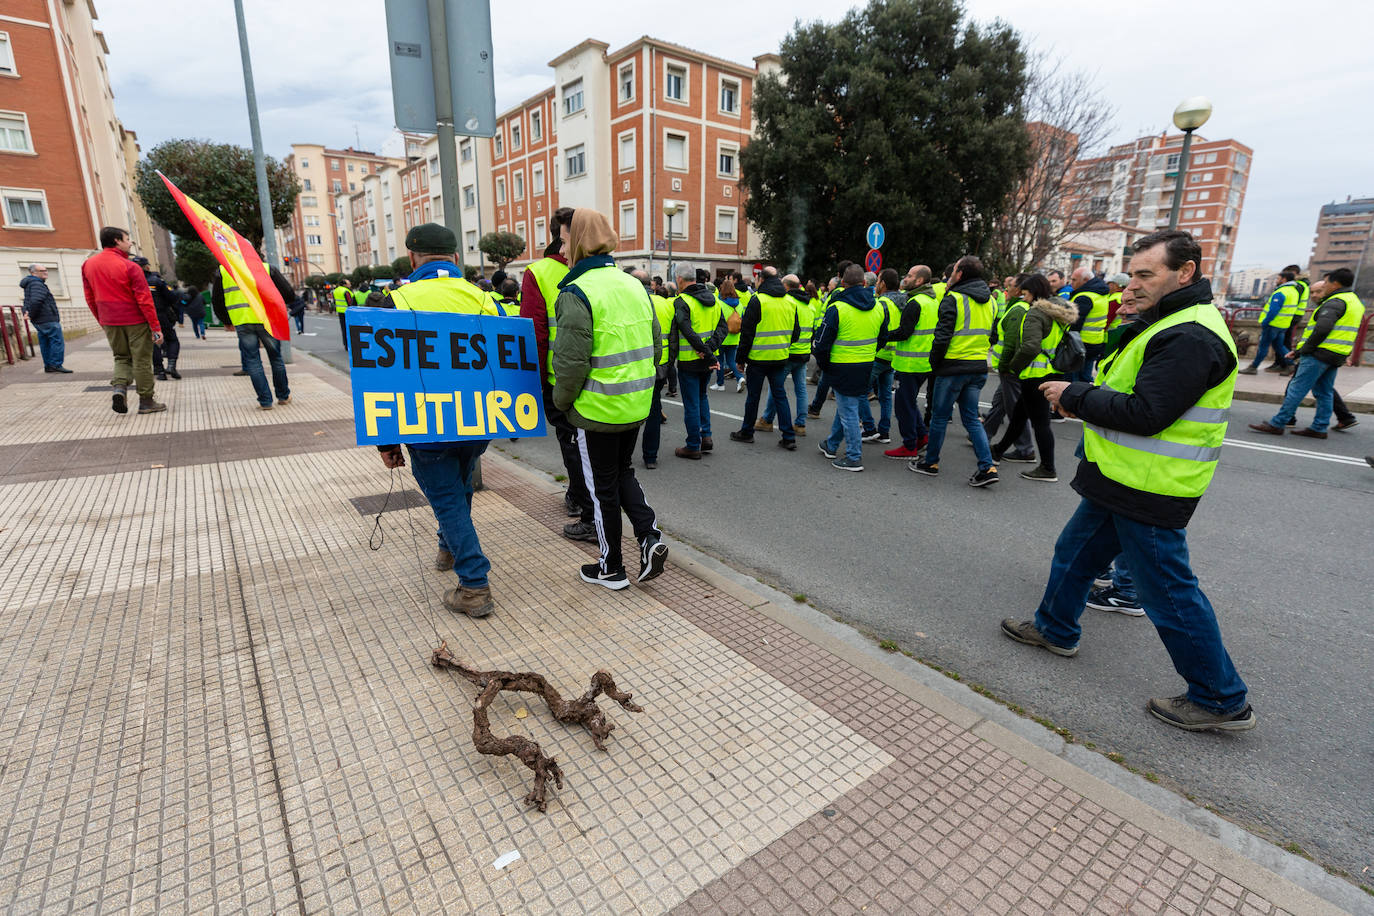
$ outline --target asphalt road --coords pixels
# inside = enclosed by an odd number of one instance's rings
[[[1086,610],[1080,654],[1065,660],[999,636],[999,619],[1032,615],[1043,589],[1055,538],[1079,500],[1069,485],[1080,428],[1076,422],[1056,425],[1061,482],[1044,485],[1015,477],[1025,465],[1004,465],[1002,483],[981,491],[965,485],[975,461],[961,433],[947,440],[940,479],[925,478],[880,455],[884,445],[866,444],[864,474],[837,472],[815,449],[833,417],[833,402],[793,454],[774,447],[776,434],[759,433],[754,446],[730,442],[727,433],[738,426],[745,396],[711,391],[716,451],[698,463],[672,457],[683,436],[680,405],[668,402],[659,470],[638,472],[665,530],[786,593],[803,594],[820,609],[961,675],[1092,743],[1277,843],[1296,842],[1323,863],[1345,869],[1367,884],[1374,871],[1374,808],[1370,795],[1374,740],[1367,699],[1374,668],[1374,567],[1368,538],[1374,518],[1374,472],[1362,457],[1374,451],[1374,418],[1325,442],[1251,435],[1244,425],[1271,416],[1273,405],[1236,401],[1219,472],[1188,529],[1193,566],[1219,615],[1227,646],[1248,686],[1259,723],[1254,731],[1225,735],[1181,733],[1152,719],[1143,708],[1148,697],[1179,694],[1184,687],[1148,620]],[[336,320],[314,316],[297,346],[341,366],[343,355]],[[547,438],[495,443],[500,451],[555,474],[563,471],[555,442]]]

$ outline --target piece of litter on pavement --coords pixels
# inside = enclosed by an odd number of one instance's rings
[[[523,719],[529,715],[528,709],[522,706],[516,710],[514,714],[517,719]]]
[[[152,464],[150,468],[157,469],[165,468],[167,466],[164,464]]]
[[[521,858],[521,853],[517,850],[511,850],[499,856],[493,863],[494,868],[500,870],[511,864]]]

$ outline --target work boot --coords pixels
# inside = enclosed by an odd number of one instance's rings
[[[562,533],[564,537],[573,540],[596,543],[600,542],[594,524],[580,520],[563,526]]]
[[[481,618],[490,615],[494,609],[494,603],[489,586],[471,588],[461,585],[445,592],[442,601],[445,608],[455,613],[463,614],[472,618]]]
[[[684,446],[675,448],[674,453],[676,457],[693,460],[700,460],[703,455],[702,451],[698,449],[692,449]]]
[[[1252,365],[1238,371],[1237,375],[1257,375],[1258,371],[1255,366]]]
[[[709,452],[713,450],[713,439],[709,436],[703,436],[701,440],[701,451],[705,452]]]
[[[1280,427],[1275,427],[1266,422],[1248,424],[1249,429],[1259,432],[1274,435],[1283,435],[1284,429]]]
[[[747,443],[753,443],[754,439],[752,433],[747,433],[741,430],[734,430],[730,432],[729,437],[732,441]]]
[[[1156,718],[1175,727],[1190,731],[1214,730],[1229,731],[1249,730],[1255,727],[1257,718],[1249,704],[1236,713],[1217,713],[1193,702],[1185,695],[1168,698],[1151,698],[1147,704],[1147,710]]]
[[[1021,643],[1043,648],[1054,654],[1065,657],[1071,657],[1077,654],[1078,646],[1065,647],[1054,644],[1048,641],[1036,626],[1034,620],[1017,620],[1008,618],[1002,621],[1000,627],[1003,634],[1009,638]]]
[[[1333,428],[1338,431],[1345,431],[1357,425],[1359,421],[1356,417],[1352,416],[1346,419],[1340,420],[1335,424]]]
[[[451,552],[445,547],[439,547],[434,563],[435,570],[452,570],[454,566],[455,560]]]
[[[806,426],[803,424],[794,424],[794,431],[797,436],[806,436]]]
[[[124,414],[128,412],[127,397],[127,390],[124,388],[116,388],[113,393],[112,398],[112,410],[117,413]]]
[[[1320,439],[1327,439],[1329,435],[1325,432],[1318,432],[1309,427],[1307,428],[1292,430],[1292,435],[1309,438]]]
[[[166,365],[166,375],[176,380],[181,380],[182,377],[177,370],[177,359],[173,358],[168,358]]]
[[[565,490],[563,501],[565,508],[565,512],[568,517],[579,517],[581,513],[579,505],[572,497],[570,490]]]
[[[167,407],[164,403],[160,403],[153,399],[140,399],[138,410],[138,414],[147,414],[166,411]]]
[[[759,418],[754,424],[754,429],[758,431],[772,431],[774,427],[773,423]]]

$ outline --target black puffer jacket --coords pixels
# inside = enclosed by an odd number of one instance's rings
[[[1074,382],[1062,393],[1061,404],[1088,424],[1143,436],[1153,436],[1163,431],[1234,370],[1238,362],[1226,342],[1201,324],[1187,323],[1160,332],[1148,341],[1132,394],[1112,392],[1087,382]],[[1138,490],[1111,479],[1084,457],[1071,486],[1084,497],[1137,522],[1167,528],[1186,528],[1199,498],[1166,496]],[[1180,310],[1212,300],[1210,283],[1204,278],[1169,295],[1134,321],[1122,337],[1123,348],[1153,323]]]
[[[60,314],[53,295],[43,280],[39,276],[29,275],[20,280],[20,285],[23,291],[23,310],[28,314],[30,322],[36,325],[60,322]]]

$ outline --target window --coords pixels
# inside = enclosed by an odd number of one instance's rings
[[[716,208],[716,240],[721,241],[734,241],[736,236],[737,218],[737,211],[733,208]]]
[[[308,246],[314,247],[318,247],[322,246],[322,236],[317,234],[306,234],[306,242]]]
[[[512,124],[510,129],[511,137],[511,146],[512,150],[520,149],[522,145],[521,126],[518,122]]]
[[[303,170],[309,168],[309,159],[303,158],[300,163]]]
[[[320,217],[317,215],[307,215],[304,219],[304,225],[308,227],[318,227],[320,224]]]
[[[583,83],[580,78],[567,84],[563,88],[563,108],[565,116],[574,114],[583,110],[584,106]]]
[[[1171,172],[1177,170],[1181,154],[1175,153],[1168,155],[1165,168],[1166,172]]]
[[[465,209],[472,209],[476,202],[474,186],[468,185],[463,187],[463,205]]]
[[[3,192],[5,225],[11,228],[52,228],[48,216],[44,192],[40,190],[12,189],[5,188]]]
[[[389,232],[393,231],[393,216],[390,212],[385,215],[385,226],[387,231]]]
[[[632,239],[636,237],[637,219],[637,204],[633,201],[627,201],[620,204],[620,217],[619,234],[622,239]]]
[[[585,144],[579,144],[568,149],[565,156],[566,166],[566,177],[570,179],[580,177],[586,173]]]
[[[687,101],[687,71],[685,66],[681,65],[669,64],[666,69],[665,90],[666,99],[683,102]]]
[[[517,201],[523,200],[525,195],[524,175],[523,169],[514,173],[512,179],[513,198]]]
[[[301,196],[300,201],[302,207],[318,207],[318,199],[314,196]]]
[[[1191,191],[1186,194],[1185,201],[1194,201],[1198,199],[1198,191]]]
[[[477,248],[478,234],[475,230],[470,230],[465,232],[465,247],[468,252],[475,252]]]
[[[425,202],[423,209],[424,215],[424,220],[427,222],[431,220],[431,205],[429,202]]]
[[[519,236],[523,240],[527,238],[526,229],[526,224],[523,222],[518,222],[515,227],[515,234]]]
[[[728,177],[732,178],[737,176],[737,167],[738,147],[732,144],[718,146],[718,175],[722,177]]]
[[[468,162],[472,160],[473,152],[472,142],[469,140],[463,140],[459,146],[460,161],[464,162]]]
[[[436,177],[439,173],[439,161],[437,156],[429,158],[428,163],[428,172],[430,177]]]
[[[632,171],[636,166],[635,131],[627,131],[619,135],[618,142],[618,153],[619,171]]]
[[[529,113],[530,124],[531,128],[531,137],[532,141],[537,141],[541,140],[543,135],[542,126],[542,112],[536,110]]]
[[[545,172],[543,165],[537,165],[532,168],[531,178],[533,195],[543,195],[546,189]]]
[[[355,165],[352,161],[347,164],[347,172],[355,172]]]
[[[494,145],[494,154],[496,157],[500,157],[504,155],[503,137],[503,131],[499,128],[493,139]]]
[[[350,181],[348,184],[348,191],[352,192],[356,191],[356,183]]]
[[[4,32],[0,32],[0,74],[7,75],[16,75],[16,70],[9,37],[8,33]]]
[[[377,233],[376,230],[376,224],[375,220],[368,220],[369,237],[375,238]]]
[[[667,214],[663,214],[664,222],[664,234],[667,238],[671,228],[671,239],[687,239],[688,208],[686,202],[676,201],[679,210],[670,218]],[[665,204],[670,202],[664,200]]]
[[[342,182],[339,180],[332,180],[332,191],[337,194],[342,192]]]
[[[313,187],[311,179],[307,178],[303,180],[303,190],[309,191],[313,190]]]
[[[388,259],[394,261],[396,258],[396,249],[394,245],[388,245]]]
[[[495,181],[496,201],[498,205],[504,205],[506,202],[506,185],[504,177],[497,177]]]
[[[1237,172],[1244,172],[1248,166],[1249,158],[1247,154],[1241,153],[1236,153],[1235,162],[1235,168]]]
[[[329,168],[332,170],[338,170],[340,167],[340,160],[336,159],[329,159]]]
[[[32,152],[26,116],[22,113],[12,112],[0,112],[0,151],[25,153]]]
[[[737,114],[739,109],[739,83],[732,80],[722,80],[720,86],[720,101],[719,108],[720,112],[730,114]]]
[[[546,222],[543,218],[535,219],[535,232],[534,245],[536,249],[542,250],[547,245]]]
[[[412,206],[410,210],[410,222],[413,224],[418,224],[419,218],[419,210],[418,206]]]
[[[618,71],[619,99],[623,102],[634,100],[635,95],[635,72],[634,63],[630,62],[621,66]]]
[[[668,133],[666,136],[664,166],[668,169],[683,171],[687,170],[687,136],[680,134]]]

